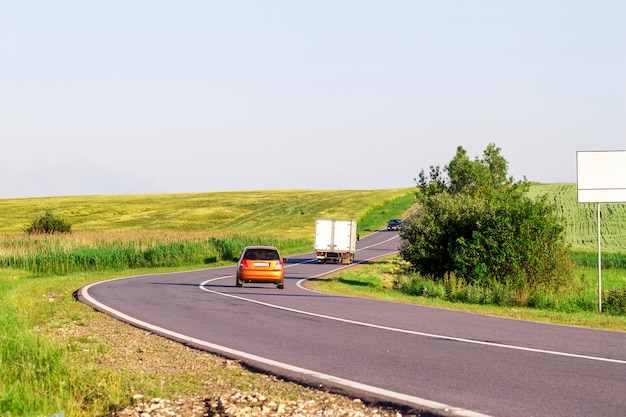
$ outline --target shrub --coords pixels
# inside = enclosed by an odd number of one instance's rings
[[[445,288],[430,279],[426,279],[417,274],[411,274],[407,275],[399,275],[394,279],[393,288],[402,293],[413,296],[419,296],[427,298],[436,298],[445,299]]]
[[[616,315],[622,315],[626,314],[626,288],[620,289],[613,288],[607,291],[604,296],[603,307],[603,311],[607,311],[605,312]]]
[[[35,219],[31,225],[26,229],[26,233],[31,234],[43,234],[66,233],[71,233],[71,225],[63,219],[52,214],[48,210],[45,214]]]
[[[558,303],[558,299],[554,294],[550,294],[540,291],[535,291],[527,300],[526,305],[531,308],[544,309],[555,309]]]
[[[443,282],[450,272],[468,284],[491,289],[489,304],[524,304],[526,296],[539,289],[553,291],[570,284],[572,269],[563,227],[559,224],[554,206],[549,204],[546,197],[532,199],[526,196],[527,182],[515,182],[507,176],[507,163],[499,154],[499,149],[492,144],[484,152],[483,159],[469,160],[462,147],[458,148],[456,156],[446,168],[450,178],[445,180],[439,168],[432,168],[429,182],[421,172],[418,195],[420,206],[402,225],[400,254],[421,276],[431,276],[438,282]]]
[[[571,313],[585,311],[589,311],[589,312],[597,310],[597,302],[594,298],[582,294],[578,295],[574,295],[567,297],[563,300],[556,306],[556,310]]]

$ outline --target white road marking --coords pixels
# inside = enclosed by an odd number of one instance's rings
[[[398,400],[404,403],[432,410],[436,410],[451,415],[463,417],[491,417],[488,415],[413,396],[392,391],[323,373],[291,365],[205,341],[159,327],[147,322],[136,319],[109,307],[99,302],[90,296],[88,290],[99,283],[92,283],[80,289],[81,296],[100,311],[105,311],[123,321],[179,341],[183,341],[193,345],[205,347],[210,351],[219,352],[234,357],[241,358],[299,374],[321,381],[326,381],[332,384],[348,387],[384,397]],[[209,290],[203,287],[206,283],[221,279],[232,278],[233,274],[206,281],[199,285],[203,290],[223,295],[228,295]]]
[[[487,415],[410,395],[395,392],[303,368],[291,365],[190,337],[186,335],[171,331],[134,318],[100,303],[89,295],[88,291],[90,287],[99,283],[94,283],[81,288],[81,295],[100,310],[105,311],[125,321],[151,331],[209,349],[282,369],[332,383],[341,385],[389,398],[393,398],[405,403],[440,411],[456,416],[467,417],[489,417]],[[226,275],[202,282],[199,286],[201,290],[211,293],[286,311],[362,326],[439,339],[517,350],[583,359],[622,364],[626,364],[626,360],[620,360],[539,349],[481,341],[402,329],[362,322],[285,307],[208,289],[206,285],[212,282],[228,278],[232,279],[235,275]],[[301,283],[314,277],[300,280],[297,285],[308,291],[312,291],[303,287]],[[357,251],[377,246],[383,242],[357,249]],[[311,261],[304,261],[288,265],[290,266]],[[350,266],[346,265],[337,269],[339,270]],[[389,241],[398,237],[394,235]]]
[[[626,360],[622,360],[577,354],[548,350],[511,345],[493,342],[483,341],[429,333],[397,328],[358,321],[296,309],[268,303],[231,294],[224,293],[206,288],[205,285],[214,281],[226,278],[231,278],[232,276],[220,277],[208,280],[200,284],[200,288],[208,292],[272,308],[291,312],[335,321],[401,333],[414,335],[443,340],[453,341],[500,348],[553,355],[574,358],[621,364],[626,364]],[[305,281],[309,278],[300,281]]]

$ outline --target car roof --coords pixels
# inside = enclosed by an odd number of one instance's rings
[[[261,245],[250,245],[252,246],[247,246],[243,249],[246,250],[253,249],[251,250],[259,249],[274,250],[278,250],[277,248],[273,246]]]

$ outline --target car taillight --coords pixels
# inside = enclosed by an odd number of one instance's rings
[[[244,267],[248,267],[247,261],[246,259],[242,259],[241,262],[241,266]]]
[[[276,260],[275,263],[274,269],[282,269],[283,264],[282,260]]]

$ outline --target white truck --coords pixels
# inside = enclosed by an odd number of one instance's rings
[[[316,219],[315,228],[314,250],[316,254],[317,263],[325,263],[329,261],[345,264],[351,264],[354,260],[356,248],[356,243],[358,239],[356,227],[357,223],[356,220],[317,219]]]

